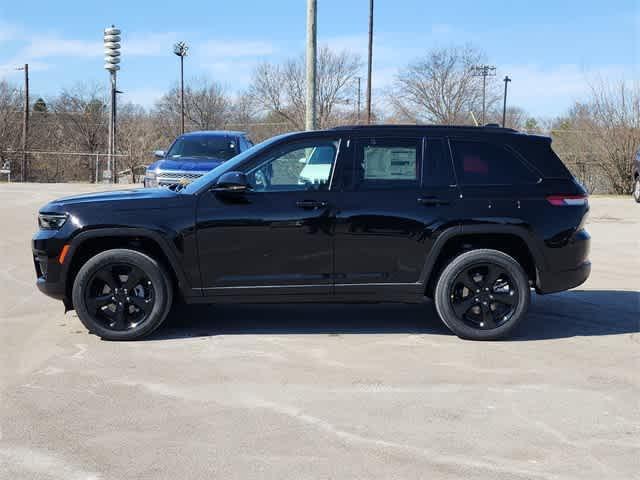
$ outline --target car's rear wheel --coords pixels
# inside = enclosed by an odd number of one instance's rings
[[[133,340],[149,334],[159,327],[165,319],[170,309],[172,301],[172,291],[170,279],[161,265],[154,259],[140,252],[126,249],[114,249],[97,254],[82,266],[75,279],[72,293],[74,306],[80,319],[87,329],[104,339],[113,340]]]
[[[639,176],[635,178],[634,186],[633,195],[634,198],[637,203],[640,203],[640,176]]]
[[[445,267],[438,280],[435,291],[435,302],[438,313],[445,324],[457,335],[462,338],[476,340],[493,340],[507,337],[525,316],[530,302],[530,289],[527,276],[520,264],[510,256],[497,250],[482,249],[469,251],[458,256]]]

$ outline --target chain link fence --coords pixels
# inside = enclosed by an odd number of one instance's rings
[[[140,183],[144,170],[145,165],[136,165],[132,170],[130,154],[119,154],[111,155],[115,164],[115,168],[109,169],[109,154],[98,152],[94,153],[47,151],[27,151],[26,159],[27,165],[27,181],[50,183],[78,182],[89,183],[108,183],[115,176],[116,183]],[[21,181],[22,173],[23,155],[22,151],[10,151],[0,154],[0,182],[13,181]]]

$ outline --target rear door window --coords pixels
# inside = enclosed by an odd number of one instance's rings
[[[463,185],[504,185],[534,183],[538,181],[538,176],[519,159],[513,152],[502,146],[480,141],[452,140],[450,142],[453,154],[454,163],[459,182]]]
[[[422,140],[418,138],[368,138],[356,140],[355,157],[355,184],[360,189],[393,188],[408,188],[417,187],[419,183],[422,146]]]

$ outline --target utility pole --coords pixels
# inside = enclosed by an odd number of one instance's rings
[[[360,124],[361,110],[361,78],[359,75],[357,78],[356,76],[357,82],[357,123]]]
[[[23,114],[22,137],[22,153],[21,176],[22,182],[26,182],[28,179],[28,156],[27,152],[28,146],[29,120],[29,107],[30,103],[29,96],[29,65],[25,63],[23,67],[18,67],[17,70],[24,70],[24,103]]]
[[[108,163],[107,169],[110,173],[110,181],[114,183],[115,177],[115,160],[114,156],[116,153],[116,112],[117,93],[116,73],[120,68],[120,35],[121,31],[113,25],[111,27],[104,30],[104,43],[105,63],[104,68],[110,72],[111,96],[111,101],[109,130]]]
[[[486,115],[486,80],[488,76],[496,76],[496,67],[489,65],[477,65],[472,67],[473,76],[479,77],[483,77],[482,106],[482,125],[485,125]]]
[[[373,29],[374,7],[374,0],[370,0],[369,17],[369,26],[368,49],[368,68],[367,87],[366,98],[367,120],[367,124],[370,124],[372,115],[371,108],[372,80],[372,65],[373,43]]]
[[[512,81],[509,75],[505,76],[503,80],[505,84],[504,90],[503,105],[502,127],[505,128],[506,126],[506,113],[507,99],[507,95],[508,83]]]
[[[184,58],[187,54],[189,48],[185,42],[181,41],[174,45],[174,54],[180,57],[180,90],[181,112],[181,133],[184,134],[185,132],[185,119],[184,96]]]
[[[307,37],[306,60],[306,105],[305,126],[306,130],[316,130],[316,85],[317,63],[317,0],[307,0]]]

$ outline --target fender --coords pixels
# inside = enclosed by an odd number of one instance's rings
[[[154,241],[162,250],[178,280],[179,286],[182,294],[185,298],[191,296],[201,289],[192,289],[182,266],[174,251],[167,240],[160,233],[142,228],[116,227],[110,227],[106,228],[99,228],[88,230],[78,234],[71,240],[68,255],[68,257],[71,261],[77,249],[89,239],[103,237],[126,237],[145,238]],[[63,267],[61,274],[65,279],[67,271],[72,262],[68,260]]]
[[[419,282],[426,285],[438,258],[448,240],[458,237],[475,234],[508,234],[516,236],[525,242],[533,258],[537,270],[546,270],[547,266],[542,252],[529,231],[524,227],[512,225],[482,224],[476,225],[460,225],[448,228],[442,231],[434,243],[427,257],[420,277]]]

